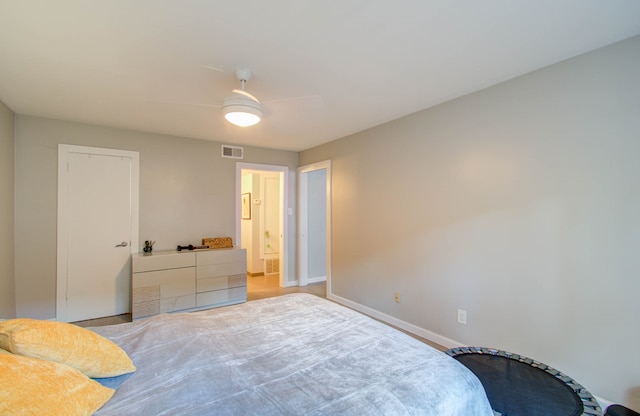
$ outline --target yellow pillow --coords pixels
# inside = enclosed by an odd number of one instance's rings
[[[0,414],[5,416],[47,415],[52,416],[91,415],[103,406],[113,395],[115,391],[105,387],[74,369],[65,365],[33,358],[12,354],[0,354]]]
[[[0,322],[0,347],[12,353],[56,362],[65,364],[78,370],[89,377],[97,378],[112,377],[132,372],[136,369],[130,358],[118,345],[90,330],[67,323],[20,318]]]

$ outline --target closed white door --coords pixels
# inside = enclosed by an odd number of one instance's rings
[[[59,167],[60,182],[59,197],[58,311],[56,319],[69,322],[122,314],[130,312],[130,256],[137,243],[137,153],[103,149],[70,147],[63,149],[66,161],[61,161],[64,165]]]

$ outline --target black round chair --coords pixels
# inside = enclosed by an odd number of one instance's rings
[[[594,397],[582,386],[568,376],[542,363],[520,355],[498,350],[479,347],[462,347],[450,349],[446,353],[460,362],[472,371],[482,383],[492,408],[497,415],[512,416],[602,416],[602,411]]]

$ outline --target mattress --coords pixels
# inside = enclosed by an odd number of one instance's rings
[[[474,374],[453,358],[397,330],[348,308],[309,294],[290,294],[278,297],[253,301],[243,304],[191,313],[165,314],[130,323],[90,329],[114,341],[128,353],[137,368],[136,373],[99,381],[116,389],[114,396],[95,415],[119,415],[398,415],[489,416],[493,414],[481,384]]]

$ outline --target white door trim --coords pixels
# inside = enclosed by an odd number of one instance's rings
[[[282,200],[281,203],[281,216],[282,238],[280,238],[280,256],[281,269],[279,285],[284,288],[293,284],[289,282],[289,278],[288,223],[288,215],[293,212],[289,206],[289,168],[285,166],[258,164],[242,162],[236,162],[236,193],[235,197],[236,205],[236,246],[241,247],[241,217],[242,209],[241,204],[242,182],[242,170],[248,170],[278,172],[282,174],[281,189]]]
[[[70,154],[74,153],[124,157],[128,157],[132,159],[131,184],[131,240],[129,244],[131,254],[136,253],[138,249],[139,215],[139,153],[134,151],[59,144],[58,149],[58,201],[57,224],[57,277],[56,306],[56,321],[66,321],[67,266],[68,250],[68,244],[66,236],[66,232],[68,225],[68,215],[69,209],[67,196],[69,183],[67,168]]]
[[[303,166],[297,169],[299,180],[298,202],[299,208],[298,247],[300,286],[308,284],[307,268],[308,262],[307,249],[308,239],[301,235],[302,232],[307,230],[308,216],[308,210],[306,197],[308,193],[308,182],[305,174],[311,172],[319,170],[326,170],[326,293],[327,297],[332,294],[331,285],[331,278],[332,274],[331,269],[331,237],[332,205],[331,196],[332,192],[331,187],[331,160],[327,160]]]

